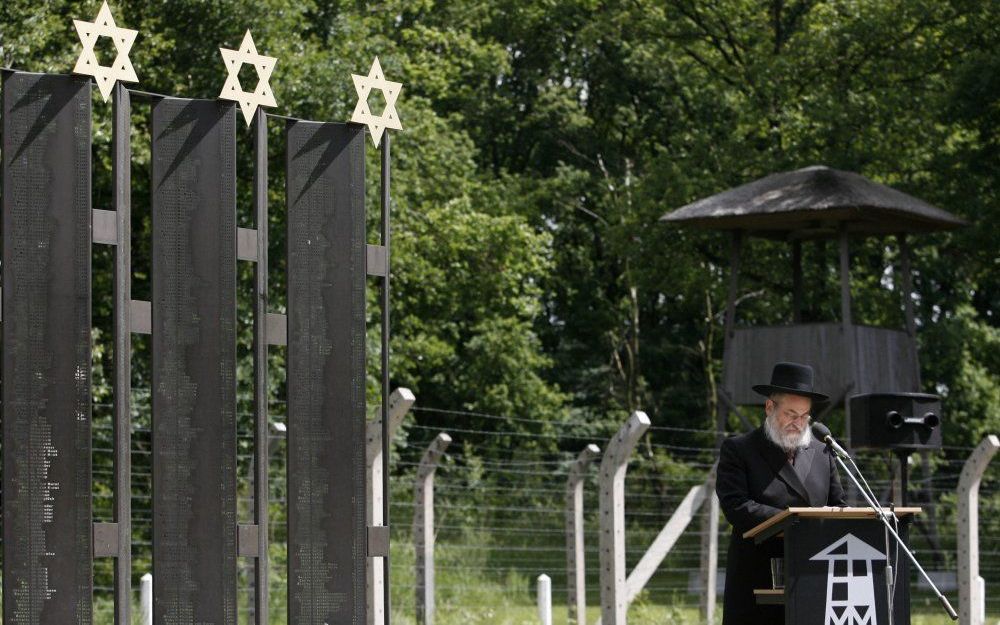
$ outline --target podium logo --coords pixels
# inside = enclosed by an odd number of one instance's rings
[[[862,540],[848,533],[812,557],[811,560],[827,561],[828,565],[826,600],[824,625],[877,625],[875,601],[875,592],[872,561],[887,559],[885,555]]]

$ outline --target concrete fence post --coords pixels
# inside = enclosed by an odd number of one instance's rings
[[[644,412],[636,411],[608,443],[605,449],[600,467],[599,513],[600,531],[599,543],[601,596],[601,611],[604,625],[625,625],[627,608],[626,589],[624,482],[629,458],[637,442],[650,426],[650,420]]]
[[[703,505],[703,513],[701,525],[701,540],[700,579],[702,593],[700,597],[700,610],[702,621],[705,625],[714,625],[717,598],[718,550],[720,503],[715,491],[716,475],[714,467],[705,485],[707,497]]]
[[[153,590],[152,585],[153,579],[151,573],[146,573],[140,577],[140,625],[153,625]]]
[[[988,435],[976,448],[965,462],[958,485],[958,515],[957,519],[958,549],[959,614],[961,625],[984,625],[982,606],[985,601],[985,594],[981,594],[981,588],[979,572],[979,545],[978,512],[979,489],[982,477],[990,461],[1000,448],[1000,439],[995,435]]]
[[[568,625],[586,625],[585,562],[584,535],[583,487],[588,465],[601,454],[598,445],[589,444],[580,453],[570,468],[566,488],[566,535],[567,557],[567,585]]]
[[[415,550],[416,580],[416,615],[418,625],[433,625],[435,608],[434,545],[434,475],[439,461],[452,440],[448,434],[442,432],[430,443],[423,456],[418,467],[415,486],[413,533]]]
[[[383,526],[383,495],[384,483],[382,469],[382,419],[379,417],[366,425],[366,471],[367,501],[366,514],[368,526]],[[367,625],[384,625],[384,579],[382,558],[368,558],[366,567],[367,581],[366,595],[367,599]],[[401,422],[415,402],[415,396],[408,388],[397,388],[389,397],[389,421],[388,426],[390,441]]]
[[[699,509],[709,501],[714,492],[714,468],[705,483],[692,487],[674,511],[634,568],[626,577],[624,600],[626,610],[644,588],[696,515]],[[595,624],[601,625],[605,622],[602,615]],[[714,585],[711,595],[714,603]]]
[[[537,581],[537,600],[541,625],[552,625],[552,608],[551,585],[551,578],[547,575],[543,574],[538,576]]]

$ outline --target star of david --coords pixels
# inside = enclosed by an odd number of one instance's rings
[[[238,102],[248,127],[258,106],[276,106],[276,102],[268,82],[278,59],[258,54],[249,30],[248,29],[238,50],[219,48],[228,71],[228,75],[219,97],[223,99],[232,100]],[[258,84],[252,93],[244,91],[239,80],[239,72],[245,62],[255,67],[258,77]]]
[[[74,69],[74,73],[93,76],[96,80],[101,94],[106,102],[116,81],[138,82],[138,78],[128,56],[138,31],[117,27],[106,0],[102,5],[93,23],[74,19],[74,23],[83,47]],[[101,36],[111,37],[117,52],[113,65],[109,67],[100,65],[96,57],[95,46]]]
[[[371,134],[373,142],[377,147],[386,128],[398,130],[403,129],[394,105],[403,84],[386,80],[377,57],[375,57],[368,76],[351,75],[359,98],[351,118],[352,122],[366,124]],[[373,115],[368,105],[368,97],[373,88],[382,91],[386,105],[380,117]]]

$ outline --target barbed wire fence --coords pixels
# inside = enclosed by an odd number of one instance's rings
[[[415,476],[426,446],[442,431],[454,439],[435,470],[435,623],[536,623],[535,580],[541,573],[551,577],[555,623],[565,622],[567,599],[566,484],[573,461],[588,443],[603,448],[621,424],[597,424],[581,421],[553,421],[420,406],[419,401],[398,431],[392,446],[391,511],[393,565],[391,587],[394,623],[416,623],[418,611],[413,529]],[[704,483],[715,460],[713,431],[653,424],[634,449],[626,480],[626,567],[631,570],[691,488]],[[924,515],[911,532],[911,544],[926,569],[935,573],[948,595],[955,597],[956,541],[955,524],[957,480],[972,447],[947,447],[930,455],[932,465],[925,471],[915,455],[910,480],[910,503],[924,508]],[[703,505],[629,609],[630,622],[699,622]],[[147,389],[136,389],[133,405],[132,470],[134,605],[139,602],[139,577],[150,570],[152,541],[149,401]],[[272,399],[270,552],[270,610],[273,623],[285,623],[287,588],[284,402]],[[980,570],[988,589],[1000,585],[1000,467],[995,462],[985,474],[980,491]],[[593,623],[600,614],[597,461],[585,474],[584,489],[587,623]],[[111,518],[112,405],[94,404],[94,521]],[[253,502],[252,413],[240,412],[238,521],[251,522]],[[861,451],[857,457],[876,493],[888,504],[892,480],[887,452]],[[240,559],[240,623],[251,623],[254,591],[251,561]],[[110,603],[112,589],[110,560],[95,563],[95,623],[100,621],[102,599]],[[912,570],[912,608],[933,611],[937,603]],[[719,524],[719,568],[724,567],[730,528],[723,518]],[[1000,594],[987,592],[987,612],[1000,613]]]

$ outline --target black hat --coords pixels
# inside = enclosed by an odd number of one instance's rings
[[[828,401],[828,396],[813,391],[813,370],[811,366],[792,362],[779,362],[774,365],[770,384],[753,385],[752,389],[756,392],[767,397],[775,393],[786,393],[803,396],[822,402]]]

